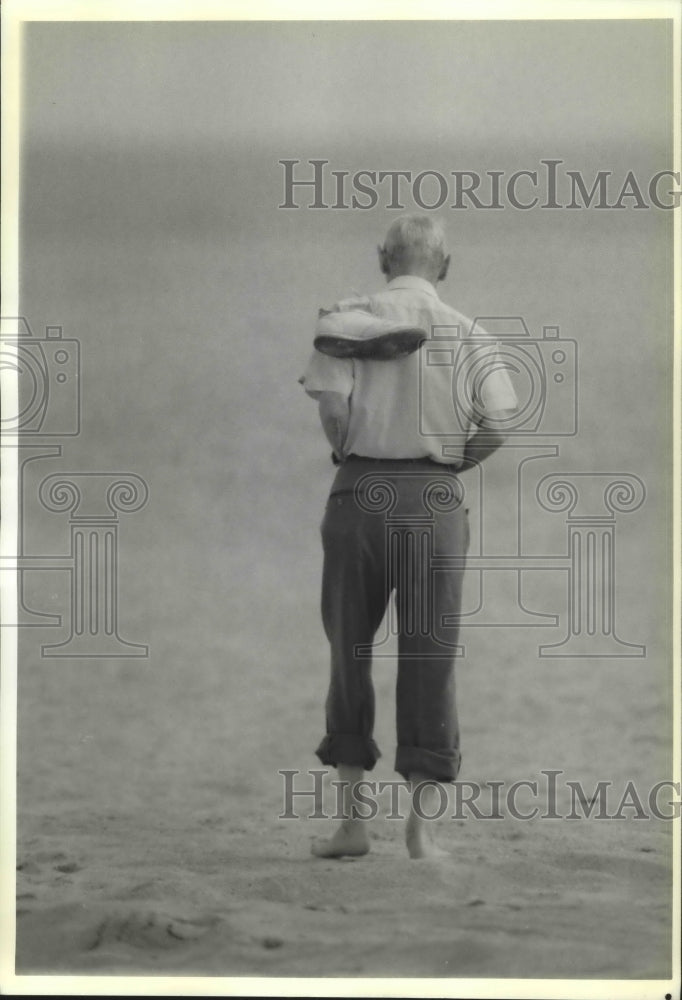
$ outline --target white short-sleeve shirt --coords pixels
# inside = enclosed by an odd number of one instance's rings
[[[441,301],[433,285],[420,277],[407,275],[393,279],[382,292],[368,297],[370,312],[395,322],[423,328],[430,336],[418,351],[400,359],[380,360],[335,359],[314,350],[301,381],[306,392],[315,399],[325,390],[340,393],[350,400],[350,420],[343,454],[395,459],[428,457],[437,462],[455,464],[463,459],[466,442],[484,417],[494,422],[496,414],[517,409],[517,398],[505,367],[499,360],[497,341],[476,327],[476,336],[468,340],[474,322]]]

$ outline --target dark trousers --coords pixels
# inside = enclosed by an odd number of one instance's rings
[[[460,481],[450,468],[427,461],[348,459],[339,470],[331,490],[321,529],[324,552],[322,599],[323,624],[331,646],[331,679],[326,705],[326,735],[316,753],[325,765],[359,765],[371,771],[380,753],[372,737],[375,713],[371,648],[391,596],[395,592],[395,614],[390,607],[386,625],[398,635],[397,720],[397,748],[395,769],[405,778],[416,771],[438,781],[454,781],[460,767],[459,730],[456,710],[454,668],[465,556],[469,542],[468,520]]]

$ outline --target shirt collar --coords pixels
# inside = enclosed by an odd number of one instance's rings
[[[434,286],[427,280],[419,276],[406,274],[398,276],[390,281],[387,286],[387,290],[406,289],[417,289],[428,293],[438,298],[437,292]]]

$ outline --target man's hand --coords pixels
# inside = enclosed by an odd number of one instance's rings
[[[329,391],[320,393],[319,400],[319,415],[326,436],[339,460],[344,458],[344,447],[348,430],[350,415],[350,403],[348,398],[341,393]]]
[[[466,469],[478,464],[501,447],[507,438],[507,433],[499,428],[500,420],[517,412],[513,410],[501,410],[493,412],[487,417],[481,418],[478,424],[478,428],[474,436],[467,441],[462,469]]]

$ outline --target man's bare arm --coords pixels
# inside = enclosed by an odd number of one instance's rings
[[[499,424],[500,420],[506,416],[513,414],[514,410],[497,411],[488,418],[483,418],[479,421],[478,428],[474,436],[467,441],[462,469],[466,469],[480,463],[501,447],[508,436],[506,432],[500,429]]]
[[[348,398],[341,393],[327,391],[320,393],[319,402],[319,415],[326,436],[338,458],[344,458],[344,446],[348,430],[350,415],[350,403]]]

